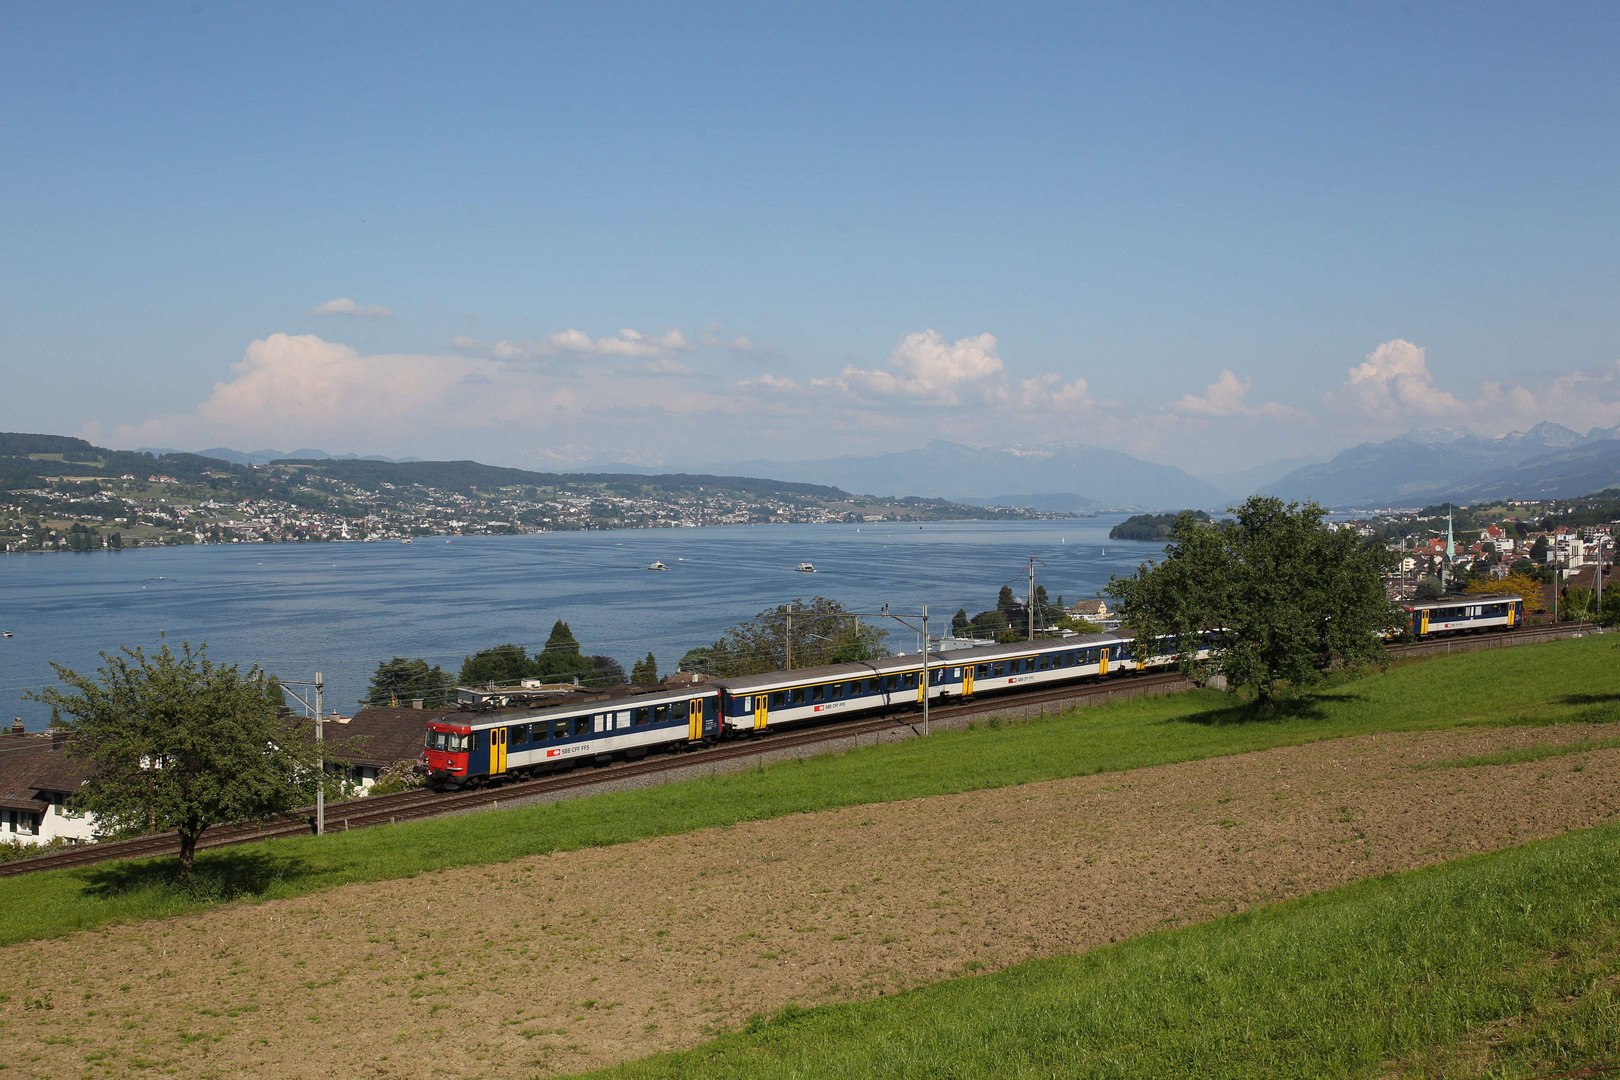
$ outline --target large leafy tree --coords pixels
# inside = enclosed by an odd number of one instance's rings
[[[888,655],[882,644],[886,632],[862,622],[835,600],[820,596],[766,609],[753,618],[728,629],[723,637],[701,652],[708,673],[718,677],[732,677],[786,669],[790,642],[793,669],[864,660]],[[682,660],[682,666],[698,658],[701,650],[695,650]]]
[[[1322,507],[1255,495],[1232,511],[1234,520],[1212,524],[1187,513],[1179,514],[1162,562],[1143,565],[1131,578],[1113,578],[1107,591],[1123,606],[1126,626],[1136,634],[1138,654],[1147,654],[1156,638],[1173,637],[1183,668],[1191,673],[1212,668],[1226,676],[1231,687],[1251,686],[1259,706],[1270,709],[1284,687],[1314,684],[1332,665],[1374,661],[1384,656],[1382,634],[1400,625],[1397,613],[1386,597],[1381,575],[1391,556],[1379,545],[1364,543],[1354,532],[1327,526]],[[1203,666],[1193,656],[1201,634],[1207,630],[1219,631],[1210,664]]]
[[[242,674],[236,665],[213,664],[204,646],[195,650],[185,644],[177,655],[165,643],[154,655],[126,647],[117,655],[102,654],[103,666],[91,677],[53,663],[61,686],[31,695],[67,716],[58,729],[67,735],[67,754],[91,762],[91,778],[71,797],[71,807],[94,814],[101,835],[173,828],[180,836],[179,880],[191,876],[198,839],[211,825],[266,818],[305,806],[303,790],[316,775],[317,749],[307,723],[283,718],[268,696],[266,676],[255,667]]]
[[[451,686],[451,678],[437,665],[429,666],[425,660],[395,657],[380,663],[371,678],[363,704],[377,706],[398,705],[420,698],[427,708],[440,708],[446,704]]]
[[[458,677],[458,682],[465,686],[512,684],[522,679],[537,676],[539,671],[523,646],[512,643],[508,643],[479,651],[465,658]]]

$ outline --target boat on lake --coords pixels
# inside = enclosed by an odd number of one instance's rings
[[[801,562],[796,568],[797,572],[812,573],[816,572],[812,563],[808,562]]]
[[[670,568],[660,561],[655,561],[647,567],[648,570],[659,571],[668,571]]]

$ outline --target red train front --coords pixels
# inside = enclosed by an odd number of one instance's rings
[[[470,756],[474,741],[471,728],[444,721],[433,721],[427,725],[424,756],[429,774],[429,782],[434,786],[459,785],[469,776],[471,767]]]

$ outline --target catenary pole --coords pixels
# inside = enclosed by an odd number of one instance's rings
[[[324,718],[322,713],[323,703],[323,673],[315,672],[316,721],[316,740],[318,749],[317,764],[316,821],[316,835],[324,835],[325,802],[324,795],[324,734],[323,730]]]

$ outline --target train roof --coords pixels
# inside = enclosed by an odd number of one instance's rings
[[[919,653],[878,658],[868,661],[852,662],[718,679],[712,683],[733,693],[748,694],[805,684],[901,673],[921,669],[924,657]],[[1125,642],[1132,639],[1126,635],[1100,633],[1013,643],[1000,643],[931,653],[929,659],[933,666],[958,666],[1046,651],[1059,651]]]
[[[464,701],[461,709],[433,718],[435,722],[458,727],[494,726],[532,719],[577,715],[676,702],[717,695],[715,683],[704,683],[686,687],[618,687],[581,693],[557,702],[546,702],[536,697],[526,703],[500,704],[503,697],[522,697],[520,690],[507,695],[491,690],[466,691],[492,703],[481,707]]]
[[[1403,602],[1402,607],[1409,611],[1466,606],[1474,604],[1522,602],[1523,597],[1516,594],[1471,593],[1467,594],[1457,594],[1432,601],[1421,601]]]

